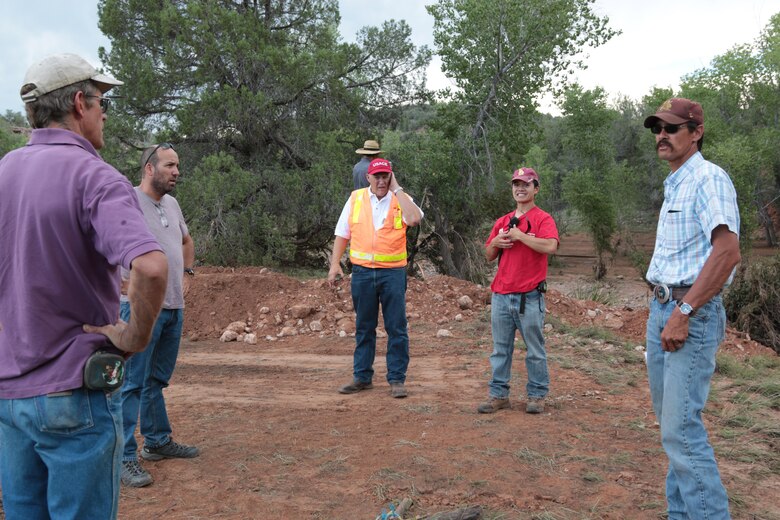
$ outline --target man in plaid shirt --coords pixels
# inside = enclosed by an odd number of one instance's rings
[[[735,266],[739,263],[739,215],[734,187],[727,173],[716,165],[705,160],[701,154],[704,130],[703,110],[700,104],[684,98],[673,98],[663,103],[655,114],[645,119],[644,124],[655,135],[658,157],[668,162],[671,171],[664,183],[664,199],[659,218],[654,252],[647,274],[647,281],[654,286],[647,328],[647,367],[653,407],[661,429],[662,443],[669,460],[666,491],[669,520],[684,519],[729,519],[728,499],[701,416],[708,395],[717,349],[724,336],[726,319],[720,292],[732,279]]]

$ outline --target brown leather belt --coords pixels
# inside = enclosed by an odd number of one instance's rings
[[[660,284],[658,285],[651,285],[652,289],[653,295],[658,302],[663,304],[673,300],[680,302],[691,288],[691,286],[683,286],[675,287],[664,284]]]

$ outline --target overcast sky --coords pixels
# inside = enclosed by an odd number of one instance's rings
[[[595,12],[609,17],[611,26],[624,32],[602,47],[589,51],[588,69],[577,74],[577,80],[586,88],[602,87],[613,97],[619,93],[638,100],[654,86],[678,88],[681,76],[709,65],[711,60],[737,44],[754,42],[774,14],[780,12],[780,0],[692,0],[669,3],[652,2],[645,0],[596,0]],[[97,26],[97,0],[0,0],[0,114],[8,110],[23,111],[19,90],[28,65],[48,55],[60,52],[73,52],[81,55],[98,67],[97,48],[110,45]],[[339,0],[342,18],[341,33],[350,42],[360,27],[379,24],[386,19],[405,19],[412,28],[414,42],[433,46],[432,30],[433,20],[424,8],[432,0]],[[436,57],[428,72],[429,88],[439,88],[450,84],[440,71],[440,61]]]

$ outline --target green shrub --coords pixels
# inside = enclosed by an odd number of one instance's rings
[[[780,254],[773,257],[744,263],[739,267],[731,286],[724,296],[724,304],[729,321],[739,330],[749,333],[752,338],[768,346],[780,355]]]

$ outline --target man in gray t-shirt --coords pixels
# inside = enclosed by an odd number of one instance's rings
[[[172,431],[165,405],[163,390],[168,385],[176,363],[182,331],[185,285],[194,272],[194,244],[176,199],[169,194],[175,187],[179,174],[179,161],[177,153],[169,143],[163,143],[146,149],[142,155],[142,181],[135,191],[146,222],[165,253],[168,261],[168,284],[162,310],[154,328],[151,341],[144,352],[129,359],[126,368],[126,377],[122,389],[123,422],[125,445],[122,461],[121,481],[125,486],[142,487],[152,483],[153,478],[139,463],[134,432],[140,414],[140,430],[145,442],[140,457],[149,460],[160,460],[166,458],[190,458],[199,456],[199,448],[177,443],[171,437]],[[129,319],[130,307],[124,296],[119,313],[123,319]]]

